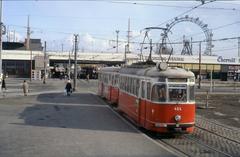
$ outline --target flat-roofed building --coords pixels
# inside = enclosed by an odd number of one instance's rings
[[[234,76],[240,77],[239,73],[240,69],[240,59],[237,57],[211,56],[201,56],[201,63],[199,69],[199,56],[195,56],[173,55],[169,58],[169,55],[162,55],[162,57],[158,55],[152,55],[153,62],[160,62],[161,58],[164,60],[169,60],[169,66],[176,66],[185,68],[190,70],[194,72],[196,76],[199,74],[199,70],[201,69],[201,76],[204,78],[209,78],[212,71],[213,78],[225,80],[234,78]],[[14,50],[3,50],[2,54],[3,64],[3,72],[7,74],[11,77],[26,77],[30,76],[31,62],[32,59],[32,69],[37,70],[43,70],[44,54],[42,51],[36,51]],[[124,64],[124,53],[102,53],[82,52],[78,52],[77,59],[79,67],[89,65],[100,66],[107,65],[111,66]],[[47,57],[46,62],[48,67],[46,68],[51,69],[58,68],[67,70],[69,62],[69,52],[47,52]],[[139,61],[141,55],[134,53],[130,53],[132,54],[127,54],[127,64],[130,64]],[[72,53],[70,55],[70,62],[72,66],[74,63],[74,57]],[[149,55],[143,55],[141,58],[146,61]]]

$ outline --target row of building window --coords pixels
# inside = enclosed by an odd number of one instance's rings
[[[201,70],[205,70],[206,72],[210,72],[212,70],[214,72],[220,72],[221,70],[221,65],[213,64],[201,64]],[[200,70],[199,69],[199,64],[190,64],[176,63],[178,64],[171,63],[170,66],[175,66],[180,67],[191,70],[192,71]]]

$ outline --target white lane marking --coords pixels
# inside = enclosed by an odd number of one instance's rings
[[[109,106],[104,104],[105,105],[95,104],[80,104],[66,103],[56,103],[58,102],[54,103],[48,102],[41,103],[37,102],[38,103],[33,103],[31,104],[38,105],[72,105],[77,106],[90,107],[88,106],[93,107],[100,107],[109,108]]]

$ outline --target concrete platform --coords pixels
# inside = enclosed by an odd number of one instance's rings
[[[76,93],[69,97],[62,94],[64,93],[49,93],[36,96],[20,97],[12,98],[7,101],[5,99],[0,102],[0,157],[85,157],[154,157],[161,156],[168,157],[177,156],[140,133],[128,124],[111,110],[100,98],[93,94],[87,93]]]

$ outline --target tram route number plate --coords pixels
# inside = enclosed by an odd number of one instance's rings
[[[180,107],[174,107],[174,110],[177,111],[182,111],[182,108]]]

